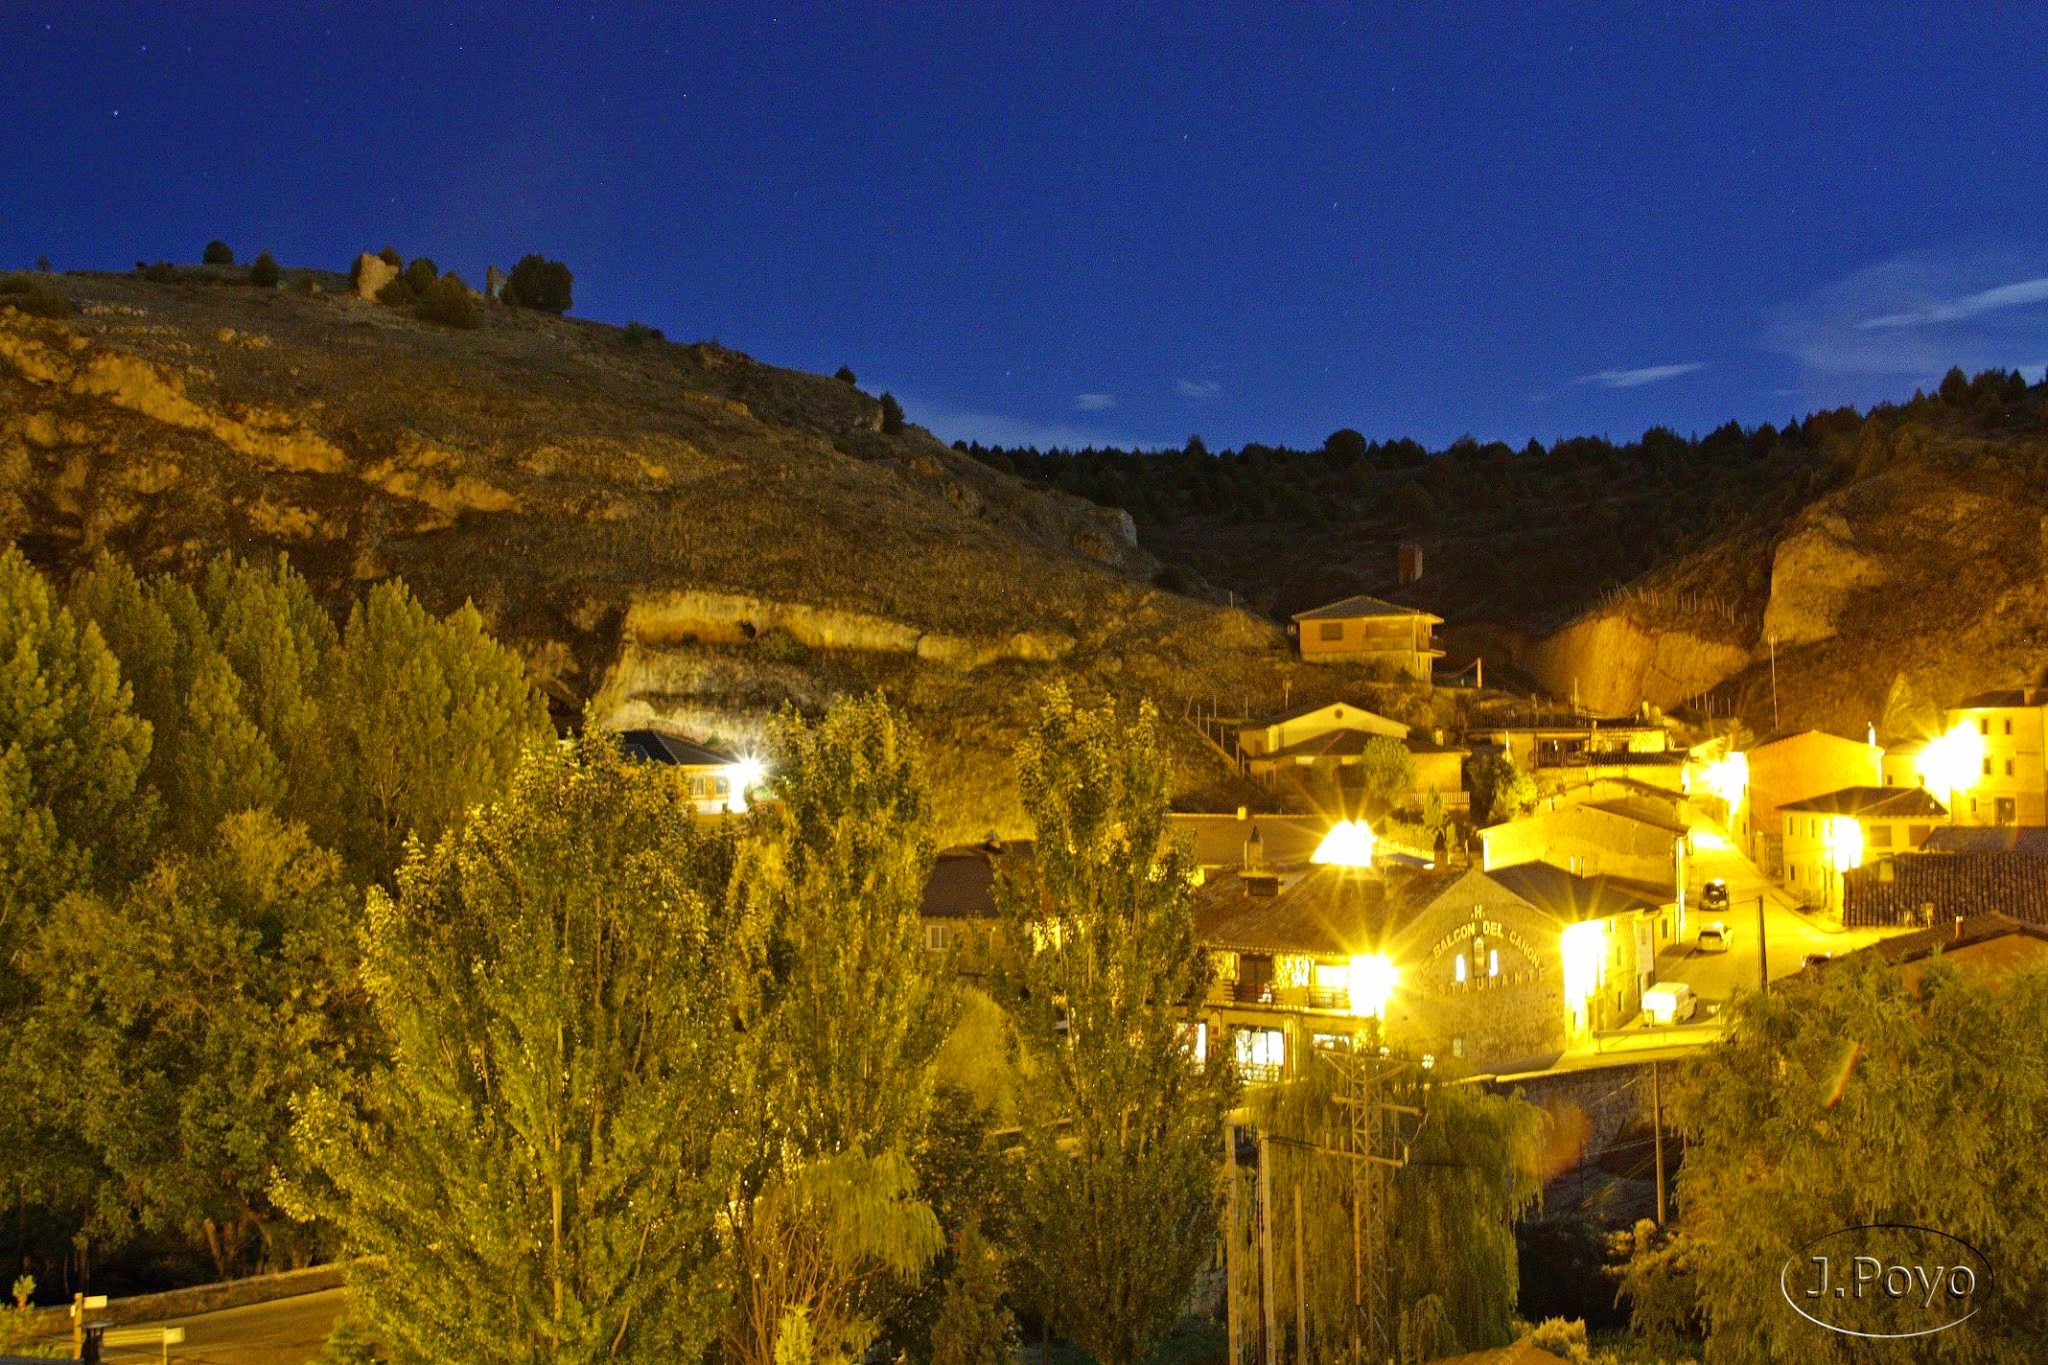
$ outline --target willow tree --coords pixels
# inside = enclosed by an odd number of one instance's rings
[[[725,1312],[729,1261],[716,1227],[734,1172],[730,1156],[753,960],[752,924],[729,913],[726,892],[736,855],[731,836],[697,827],[672,772],[628,763],[607,738],[591,736],[570,755],[530,750],[507,793],[429,850],[416,844],[399,874],[397,896],[370,893],[364,976],[392,1058],[360,1100],[327,1090],[306,1101],[296,1132],[311,1173],[286,1191],[293,1209],[332,1221],[350,1254],[351,1301],[364,1329],[402,1362],[672,1362],[699,1358]]]
[[[1411,1069],[1381,1098],[1425,1112],[1405,1166],[1387,1175],[1392,1304],[1404,1337],[1435,1336],[1427,1358],[1511,1343],[1519,1285],[1515,1224],[1540,1195],[1545,1132],[1543,1112],[1522,1099],[1497,1096],[1467,1085],[1430,1084],[1428,1075]],[[1350,1159],[1325,1150],[1344,1146],[1349,1120],[1340,1102],[1342,1083],[1334,1064],[1314,1064],[1294,1080],[1263,1090],[1254,1103],[1256,1121],[1269,1135],[1272,1273],[1283,1331],[1294,1334],[1296,1302],[1306,1307],[1307,1341],[1290,1346],[1289,1357],[1318,1364],[1350,1360],[1356,1294],[1369,1291],[1355,1283],[1353,1213],[1357,1174]],[[1245,1216],[1236,1230],[1242,1266],[1254,1266],[1256,1253]],[[1240,1276],[1239,1293],[1256,1295],[1257,1275]],[[1248,1215],[1250,1174],[1238,1205]]]
[[[2038,1156],[2048,1140],[2048,975],[2036,967],[1995,988],[1967,980],[1951,965],[1935,962],[1914,982],[1878,962],[1846,961],[1762,995],[1738,995],[1724,1042],[1687,1063],[1670,1092],[1669,1114],[1688,1140],[1677,1186],[1677,1234],[1668,1245],[1646,1238],[1626,1283],[1641,1328],[1683,1328],[1693,1315],[1705,1328],[1710,1363],[1768,1359],[1798,1364],[1868,1359],[1845,1337],[1819,1329],[1791,1310],[1780,1290],[1780,1270],[1796,1256],[1795,1283],[1807,1283],[1806,1244],[1843,1228],[1904,1223],[1959,1237],[1989,1261],[1996,1282],[1964,1327],[1916,1339],[1913,1359],[2011,1362],[2040,1359],[2040,1324],[2048,1307],[2048,1177]],[[1940,1324],[1916,1294],[1892,1301],[1872,1294],[1844,1324],[1862,1329],[1917,1330]]]
[[[941,1248],[937,1220],[916,1194],[909,1157],[924,1135],[936,1058],[952,1017],[953,996],[942,966],[924,949],[920,910],[932,863],[929,801],[918,742],[902,718],[878,696],[838,700],[815,725],[788,711],[772,724],[769,748],[779,802],[763,810],[735,884],[748,916],[764,927],[760,1012],[748,1031],[761,1051],[747,1108],[750,1150],[730,1210],[741,1287],[726,1345],[738,1361],[768,1365],[790,1349],[781,1336],[800,1324],[818,1360],[858,1359],[881,1329],[877,1307],[889,1284],[915,1280]]]
[[[1058,686],[1049,690],[1017,755],[1021,793],[1037,833],[1035,864],[999,888],[1009,958],[1001,975],[1031,1083],[1019,1095],[1023,1129],[1010,1227],[1026,1290],[1044,1318],[1106,1365],[1134,1365],[1172,1324],[1213,1247],[1219,1203],[1223,1116],[1236,1095],[1233,1071],[1218,1055],[1205,1068],[1192,1047],[1211,968],[1193,933],[1193,859],[1172,837],[1158,718],[1148,703],[1133,715],[1110,705],[1087,708]]]

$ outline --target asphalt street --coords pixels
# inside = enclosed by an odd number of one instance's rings
[[[149,1325],[183,1326],[187,1334],[184,1344],[170,1347],[168,1359],[188,1365],[302,1365],[312,1359],[325,1343],[345,1303],[346,1289],[338,1288]],[[104,1355],[107,1362],[162,1361],[165,1357],[161,1346],[109,1348]]]

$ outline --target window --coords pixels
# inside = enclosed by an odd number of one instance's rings
[[[925,925],[925,945],[928,950],[934,952],[944,952],[950,947],[954,936],[953,926],[937,923]]]
[[[2003,731],[2006,736],[2011,736],[2013,733],[2013,721],[2009,718],[2003,722]]]
[[[1867,829],[1866,840],[1868,847],[1875,849],[1889,849],[1893,847],[1893,827],[1888,824],[1873,824]]]
[[[1465,983],[1468,978],[1468,964],[1466,956],[1461,953],[1456,956],[1454,964],[1454,982],[1461,984]]]
[[[2010,777],[2014,775],[2015,769],[2014,760],[2009,758],[2004,761],[2004,772],[2005,776]]]
[[[1332,621],[1319,624],[1319,639],[1325,642],[1341,641],[1343,637],[1343,626],[1341,622]]]
[[[1982,767],[1983,775],[1988,776],[1992,775],[1993,769],[1992,761],[1988,756],[1983,760]]]
[[[1498,949],[1490,949],[1488,959],[1488,977],[1497,978],[1500,974],[1500,961]]]
[[[1285,1058],[1284,1032],[1279,1029],[1238,1029],[1235,1034],[1236,1058],[1246,1078],[1252,1080],[1278,1080],[1281,1074]]]
[[[1980,734],[1987,736],[1990,734],[1989,720],[1987,716],[1986,718],[1980,718],[1979,724]]]

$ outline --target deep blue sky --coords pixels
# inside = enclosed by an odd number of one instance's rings
[[[1190,4],[558,5],[0,2],[0,264],[122,269],[143,258],[195,259],[207,238],[333,269],[388,241],[467,275],[537,249],[573,265],[579,315],[721,340],[771,362],[825,371],[846,362],[948,438],[1316,443],[1338,425],[1428,441],[1712,427],[1910,392],[1952,364],[2048,366],[2048,7],[2036,5],[1198,6]]]

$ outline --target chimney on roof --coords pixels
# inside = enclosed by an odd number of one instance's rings
[[[1249,871],[1257,871],[1263,868],[1264,859],[1262,834],[1254,822],[1252,830],[1244,845],[1243,856],[1243,867]]]

